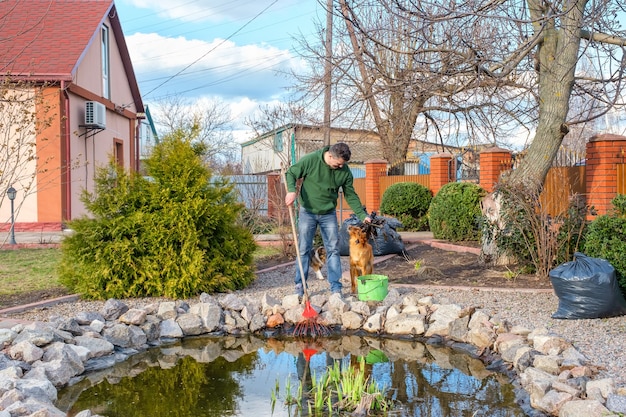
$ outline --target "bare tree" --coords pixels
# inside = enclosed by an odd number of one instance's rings
[[[569,126],[590,121],[601,116],[610,108],[619,105],[623,64],[621,60],[623,32],[618,31],[617,13],[622,6],[615,0],[599,0],[587,7],[587,0],[561,0],[553,3],[541,0],[451,2],[402,0],[388,2],[339,0],[340,9],[334,13],[345,23],[342,32],[335,32],[334,67],[333,78],[335,89],[334,122],[345,123],[340,117],[346,115],[376,128],[382,139],[385,158],[393,164],[404,160],[410,138],[434,135],[442,144],[469,145],[480,143],[507,145],[507,137],[536,134],[522,167],[510,179],[532,177],[530,183],[541,183]],[[318,96],[323,79],[319,63],[307,77],[300,77],[298,81],[307,83],[309,96]],[[311,58],[322,62],[322,49],[304,43],[303,48]],[[575,72],[582,56],[588,57],[595,72]],[[578,111],[572,112],[568,103],[572,97],[579,101]]]
[[[336,25],[336,45],[333,56],[335,97],[333,122],[337,124],[376,129],[381,137],[383,156],[394,166],[404,161],[411,140],[416,138],[440,142],[443,150],[448,146],[466,146],[478,143],[495,143],[510,135],[515,126],[510,123],[516,117],[524,117],[533,110],[527,105],[531,91],[515,76],[498,77],[483,68],[487,56],[500,57],[505,53],[492,41],[497,28],[507,23],[497,20],[488,22],[480,21],[488,12],[494,14],[500,3],[496,3],[482,15],[477,15],[468,3],[458,6],[433,2],[418,2],[402,1],[388,2],[339,0],[340,10],[335,13],[343,25]],[[317,96],[323,78],[314,65],[311,75],[299,76],[299,81],[307,85],[308,96]],[[305,43],[303,47],[314,58],[321,57],[322,50]],[[508,23],[510,27],[504,28],[507,34],[520,31],[513,23]]]
[[[569,132],[589,126],[615,108],[623,108],[623,80],[626,67],[626,32],[620,28],[619,13],[626,13],[626,6],[618,0],[516,0],[504,2],[497,0],[477,0],[469,2],[414,0],[393,0],[389,2],[338,0],[340,10],[335,13],[345,22],[345,33],[335,33],[336,53],[333,58],[336,101],[346,114],[358,113],[363,121],[371,123],[380,133],[385,158],[393,164],[404,160],[409,141],[434,130],[442,143],[456,139],[466,146],[476,142],[500,145],[504,137],[524,131],[533,139],[520,164],[501,180],[501,186],[534,194],[540,189],[565,137]],[[485,201],[485,212],[494,227],[493,237],[501,225],[499,193],[493,193]],[[319,94],[315,87],[320,84],[319,70],[298,80],[308,83],[313,96]],[[484,242],[483,252],[497,258],[497,247]],[[321,52],[309,47],[312,57],[320,57]]]
[[[591,123],[613,108],[625,104],[620,102],[623,72],[626,66],[623,60],[624,32],[617,32],[619,25],[616,18],[619,5],[609,0],[590,3],[586,0],[565,0],[554,3],[538,0],[528,0],[527,8],[530,19],[527,23],[532,29],[528,51],[534,58],[537,77],[538,117],[535,135],[526,155],[518,167],[503,177],[499,185],[501,190],[515,190],[530,195],[538,193],[565,137],[571,130],[570,126]],[[484,239],[483,250],[484,257],[498,263],[502,258],[495,241],[504,226],[502,220],[502,193],[497,191],[486,197],[483,203],[483,211],[490,223],[489,238]],[[577,70],[579,63],[589,56],[599,57],[600,61],[591,66],[583,67]]]
[[[216,172],[237,170],[235,162],[239,152],[239,145],[233,140],[230,114],[226,105],[216,101],[199,101],[193,102],[180,96],[171,96],[166,99],[157,102],[155,107],[154,116],[160,136],[178,130],[186,132],[194,132],[197,141],[205,145],[205,162]]]
[[[273,105],[266,105],[260,106],[258,111],[253,117],[249,117],[245,120],[245,124],[252,130],[257,138],[270,134],[275,134],[279,129],[284,128],[293,127],[305,123],[310,120],[303,107],[297,105],[292,102],[290,103],[280,103]],[[271,151],[273,155],[279,159],[282,167],[289,167],[291,164],[291,153],[287,151],[277,151],[275,140],[269,139],[259,141],[255,144],[261,151]],[[260,161],[247,161],[247,164],[254,165],[247,168],[253,168],[253,172],[271,171],[275,168],[265,161],[262,166]],[[286,137],[280,136],[277,140],[283,141],[282,146],[286,150],[289,142]],[[244,167],[244,172],[246,171],[246,167]]]
[[[311,120],[307,115],[303,107],[295,103],[292,102],[288,103],[280,103],[273,105],[261,105],[255,115],[251,117],[247,117],[244,123],[251,129],[257,137],[261,136],[276,129],[290,124],[305,123]]]
[[[582,54],[605,54],[607,61],[601,63],[596,70],[603,71],[605,65],[611,65],[611,59],[617,58],[615,52],[602,43],[608,41],[626,45],[625,41],[585,31],[585,26],[612,29],[616,25],[604,21],[603,16],[611,5],[610,1],[598,2],[587,9],[588,0],[565,0],[555,3],[533,0],[528,0],[528,10],[533,31],[533,49],[536,65],[538,84],[538,98],[539,116],[535,136],[521,165],[508,176],[507,182],[514,184],[524,183],[531,188],[542,184],[564,138],[570,130],[569,126],[591,120],[600,116],[617,104],[618,97],[615,93],[622,89],[621,80],[623,71],[626,67],[618,64],[618,71],[606,78],[598,78],[585,73],[577,75],[576,68]],[[589,105],[582,108],[570,107],[570,103],[573,99],[587,96]],[[581,41],[584,37],[586,41],[581,47]],[[597,41],[599,48],[592,48]],[[575,114],[569,110],[578,110]]]

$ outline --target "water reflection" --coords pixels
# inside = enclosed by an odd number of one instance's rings
[[[352,336],[347,336],[309,343],[302,341],[225,336],[187,339],[176,344],[148,350],[110,368],[85,375],[81,381],[60,391],[57,406],[71,417],[84,409],[109,417],[173,416],[177,417],[206,416],[278,417],[299,415],[294,407],[284,406],[287,386],[291,385],[291,393],[295,396],[299,381],[303,382],[305,389],[311,389],[311,375],[321,376],[336,360],[344,367],[365,359],[365,370],[379,387],[388,387],[389,396],[394,400],[395,407],[390,416],[461,416],[520,417],[526,414],[515,403],[515,392],[507,377],[488,370],[481,361],[466,354],[444,347],[409,341]],[[280,397],[272,414],[271,393],[279,383]]]

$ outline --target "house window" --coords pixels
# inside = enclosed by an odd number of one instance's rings
[[[102,26],[101,35],[101,51],[102,73],[103,90],[102,93],[104,98],[110,99],[110,65],[109,42],[109,28],[105,26]]]
[[[283,150],[283,146],[282,131],[278,132],[277,132],[274,137],[274,150],[278,152],[282,152]]]
[[[121,140],[115,139],[114,148],[114,155],[116,163],[121,167],[124,167],[123,148],[123,143]]]

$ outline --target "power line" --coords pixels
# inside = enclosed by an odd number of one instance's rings
[[[224,39],[214,47],[198,58],[189,64],[160,84],[148,92],[143,96],[148,96],[156,90],[176,77],[201,60],[220,46],[229,40],[264,13],[275,4],[276,4],[278,0],[274,0],[274,1],[234,32]]]

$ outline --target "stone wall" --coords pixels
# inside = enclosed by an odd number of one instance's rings
[[[162,302],[141,308],[131,308],[123,301],[112,299],[107,301],[101,311],[78,312],[74,317],[16,326],[11,329],[0,329],[0,344],[3,348],[0,358],[0,417],[22,417],[65,416],[54,404],[57,398],[57,390],[85,372],[110,366],[146,349],[189,336],[208,334],[242,334],[276,332],[292,332],[295,325],[301,321],[304,307],[297,295],[288,295],[279,301],[266,294],[259,298],[241,298],[233,294],[214,296],[202,294],[198,303],[191,305],[181,301]],[[383,302],[359,301],[350,297],[315,295],[309,300],[319,313],[318,322],[340,333],[360,332],[391,337],[412,338],[458,347],[486,362],[500,361],[515,373],[537,415],[551,415],[563,417],[583,417],[608,416],[626,412],[626,389],[617,387],[611,378],[597,379],[595,367],[566,340],[543,329],[527,329],[496,321],[485,311],[453,304],[439,304],[431,297],[420,297],[415,293],[391,289]],[[76,417],[93,417],[91,410],[85,410]]]

